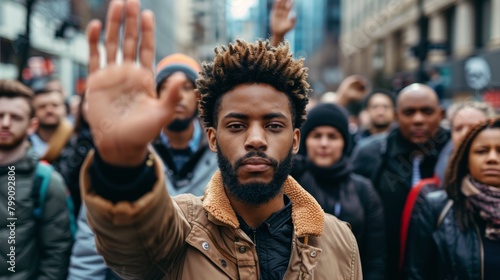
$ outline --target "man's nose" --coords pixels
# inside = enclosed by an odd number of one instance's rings
[[[11,123],[11,119],[10,115],[7,114],[3,115],[0,119],[0,123],[2,127],[9,127]]]
[[[247,132],[247,136],[245,144],[245,149],[248,150],[253,150],[266,151],[267,149],[267,142],[265,138],[265,132],[263,128],[256,125],[253,125],[248,128]]]
[[[420,124],[424,122],[425,118],[423,114],[419,112],[415,113],[415,114],[412,119],[414,123],[416,123]]]

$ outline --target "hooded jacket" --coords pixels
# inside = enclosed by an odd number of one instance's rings
[[[35,170],[38,160],[31,150],[24,157],[10,166],[15,166],[14,181],[8,181],[9,171],[7,166],[0,166],[0,199],[1,203],[0,212],[1,219],[0,226],[0,280],[51,279],[66,279],[72,243],[72,237],[70,229],[70,221],[69,210],[66,203],[66,188],[61,176],[57,172],[53,172],[47,191],[42,217],[38,225],[33,216],[34,198],[32,194],[34,183]],[[8,220],[4,217],[14,217],[9,215],[7,206],[8,196],[8,182],[15,182],[15,198],[14,213],[15,221]],[[10,252],[11,246],[15,247],[15,273],[8,270],[11,265],[7,263],[6,257]],[[8,236],[14,236],[14,243],[7,243]],[[14,222],[13,235],[8,226],[10,222]]]
[[[252,240],[240,227],[240,223],[225,193],[221,175],[219,171],[213,176],[203,197],[196,197],[192,195],[181,195],[171,199],[164,186],[165,182],[161,160],[155,155],[154,171],[158,179],[151,190],[134,202],[120,201],[114,205],[96,194],[90,184],[89,168],[93,160],[93,155],[89,155],[82,170],[82,196],[88,208],[88,221],[96,235],[97,248],[111,269],[126,279],[259,279],[260,275],[256,247]],[[284,193],[290,199],[292,206],[292,221],[294,227],[290,260],[284,279],[362,279],[357,243],[347,224],[330,215],[325,214],[317,203],[293,178],[289,177],[284,184]]]

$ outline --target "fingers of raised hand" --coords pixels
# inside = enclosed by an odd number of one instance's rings
[[[89,46],[89,59],[88,70],[89,74],[91,74],[99,69],[100,55],[99,56],[98,46],[101,32],[101,28],[102,24],[99,20],[93,20],[88,24],[87,29],[87,38]]]
[[[293,0],[276,0],[274,3],[274,5],[273,10],[276,12],[289,12],[291,8],[293,5]]]
[[[137,1],[127,0],[125,7],[125,24],[123,46],[123,55],[124,61],[131,61],[135,62],[136,58],[136,54],[138,39],[138,20],[140,8],[139,2]]]
[[[119,46],[120,33],[120,29],[123,11],[124,6],[125,2],[118,0],[113,0],[110,4],[108,10],[106,22],[105,46],[106,52],[106,59],[108,64],[112,64],[115,63],[117,51]]]
[[[275,11],[279,10],[283,8],[287,0],[276,0],[274,1],[273,10]]]
[[[164,91],[160,97],[160,103],[163,105],[161,106],[165,108],[170,112],[174,112],[175,108],[180,100],[181,98],[180,89],[185,81],[182,77],[183,76],[176,77],[177,73],[174,73],[174,74],[170,76],[168,82],[166,90]]]
[[[150,11],[145,10],[141,14],[141,34],[142,34],[139,59],[141,64],[144,68],[149,69],[152,71],[152,67],[154,62],[155,49],[155,33],[154,14]]]

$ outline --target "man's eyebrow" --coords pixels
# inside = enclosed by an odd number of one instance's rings
[[[230,113],[229,113],[223,117],[223,119],[230,118],[234,118],[243,120],[247,120],[249,119],[248,115],[247,115],[240,113],[236,113],[232,112]]]
[[[223,119],[230,118],[232,118],[244,120],[248,120],[250,116],[240,113],[231,112],[224,116]],[[270,113],[263,116],[264,121],[265,120],[268,120],[278,118],[283,119],[287,119],[287,118],[284,114],[277,112],[275,113]]]
[[[263,119],[266,120],[275,119],[273,118],[287,119],[287,117],[283,114],[278,112],[276,113],[271,113],[264,115]]]

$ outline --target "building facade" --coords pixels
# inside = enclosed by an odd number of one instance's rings
[[[340,44],[342,68],[345,74],[362,74],[373,80],[375,84],[398,87],[398,83],[402,76],[415,81],[420,62],[415,51],[419,49],[422,33],[426,52],[423,58],[423,69],[434,67],[439,70],[446,88],[446,97],[451,98],[458,96],[476,95],[495,96],[500,88],[500,19],[500,0],[351,0],[342,2],[342,31]],[[484,85],[480,87],[471,82],[480,73],[485,80]]]

